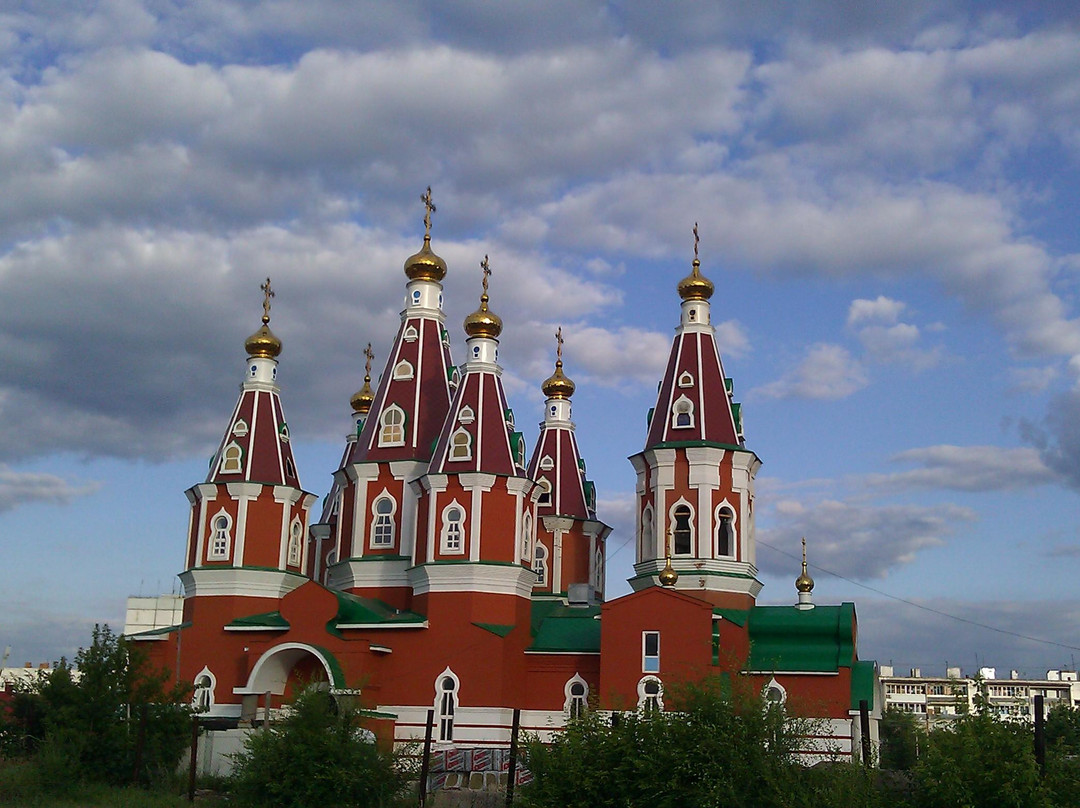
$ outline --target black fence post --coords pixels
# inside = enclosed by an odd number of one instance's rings
[[[426,803],[428,775],[430,762],[430,758],[433,735],[434,713],[434,709],[429,709],[427,713],[427,720],[421,765],[419,793],[419,808],[424,808]]]
[[[869,715],[868,700],[863,699],[859,701],[861,746],[862,748],[862,761],[864,765],[870,766],[872,762],[872,749],[870,731],[870,720]]]
[[[1045,777],[1046,771],[1046,749],[1045,726],[1045,707],[1043,695],[1035,695],[1034,700],[1034,746],[1035,758],[1039,768],[1041,777]]]
[[[512,806],[517,773],[518,738],[520,725],[520,708],[514,708],[513,713],[511,739],[508,778],[506,792],[506,806]]]

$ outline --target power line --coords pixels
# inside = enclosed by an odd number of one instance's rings
[[[1074,650],[1080,650],[1080,646],[1076,646],[1035,637],[1011,631],[955,615],[903,598],[851,579],[843,575],[815,564],[807,564],[814,569],[840,579],[848,583],[884,597],[945,618],[1005,635],[1047,645]],[[795,560],[802,560],[786,551],[758,539],[756,543]]]

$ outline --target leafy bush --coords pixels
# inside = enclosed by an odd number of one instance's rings
[[[231,793],[244,805],[302,808],[318,805],[322,808],[385,808],[403,803],[413,772],[404,755],[380,749],[363,728],[361,712],[347,704],[338,704],[327,692],[308,688],[297,697],[287,715],[268,729],[252,732],[247,738],[244,751],[237,758]]]

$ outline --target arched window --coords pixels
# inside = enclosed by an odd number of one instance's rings
[[[458,415],[459,422],[463,424],[469,424],[474,422],[475,418],[475,414],[473,410],[470,406],[466,405],[461,408]]]
[[[638,693],[638,709],[645,713],[663,711],[663,696],[664,688],[661,680],[655,676],[645,676],[639,681],[637,689]]]
[[[604,590],[604,558],[603,551],[598,547],[596,551],[594,562],[594,587],[601,592]]]
[[[459,681],[455,674],[448,667],[437,677],[435,689],[436,693],[435,703],[437,734],[437,741],[442,742],[453,742],[454,725],[458,704],[458,697]]]
[[[238,419],[234,425],[232,430],[233,434],[239,437],[245,437],[248,433],[248,425],[244,420]]]
[[[381,418],[381,427],[379,438],[379,446],[396,446],[404,444],[405,413],[399,406],[392,404],[383,411]]]
[[[782,706],[786,703],[787,691],[773,676],[764,689],[763,694],[765,700],[768,705]]]
[[[717,547],[716,552],[718,556],[730,557],[735,555],[734,512],[729,508],[724,506],[719,509],[717,516]]]
[[[409,380],[414,378],[414,370],[412,364],[405,360],[403,360],[395,365],[393,372],[393,378],[397,380]]]
[[[533,539],[532,532],[533,523],[531,514],[526,512],[523,517],[522,521],[521,544],[521,558],[526,561],[531,560]]]
[[[684,371],[678,378],[677,385],[682,388],[693,387],[694,383],[693,376],[688,371]]]
[[[547,586],[548,561],[547,563],[548,553],[546,548],[541,541],[537,541],[534,548],[533,569],[537,576],[536,586]]]
[[[675,402],[672,409],[672,428],[690,428],[694,426],[694,406],[692,401],[685,396],[681,396]]]
[[[449,459],[452,461],[471,460],[472,456],[472,437],[466,430],[460,428],[451,435]]]
[[[544,455],[541,459],[539,465],[539,469],[546,471],[550,470],[554,468],[554,462],[550,455]]]
[[[302,541],[303,527],[300,520],[297,516],[292,522],[290,528],[290,535],[287,554],[287,564],[290,566],[299,566],[301,562],[302,552]]]
[[[373,517],[371,529],[371,538],[370,542],[372,547],[388,547],[394,544],[394,526],[393,515],[396,509],[396,502],[384,491],[383,495],[377,498],[373,505]]]
[[[224,449],[220,466],[221,473],[238,473],[242,472],[242,457],[243,453],[241,447],[236,442],[230,442]]]
[[[582,717],[587,710],[587,706],[589,690],[588,684],[577,672],[571,679],[567,681],[564,690],[565,699],[564,704],[564,710],[570,719],[576,719]]]
[[[550,504],[552,500],[552,486],[550,481],[546,477],[542,477],[537,481],[541,491],[538,500],[538,504],[545,505]]]
[[[673,527],[673,547],[672,551],[674,555],[690,555],[693,551],[693,541],[692,510],[687,504],[677,504],[672,511]]]
[[[209,559],[224,559],[228,558],[231,545],[231,537],[232,517],[222,509],[211,519],[210,532],[210,546],[207,554]]]
[[[195,677],[192,703],[195,713],[208,713],[214,704],[214,692],[217,680],[207,666]]]
[[[653,510],[651,504],[643,508],[641,519],[641,560],[644,561],[657,557],[655,530],[653,516]]]
[[[463,533],[463,525],[465,517],[465,511],[456,500],[444,509],[441,534],[441,552],[446,553],[460,553],[464,552]]]
[[[414,326],[410,325],[406,327],[403,333],[403,340],[406,342],[412,342],[418,340],[418,334],[417,330]]]

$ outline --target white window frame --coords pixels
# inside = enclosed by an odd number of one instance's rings
[[[408,325],[403,332],[402,339],[406,342],[415,342],[418,338],[418,330],[412,325]]]
[[[680,498],[677,502],[673,504],[669,512],[669,523],[672,529],[671,534],[671,552],[673,556],[688,557],[693,557],[695,554],[696,540],[696,528],[695,523],[696,513],[694,508],[691,503],[684,498]],[[688,525],[690,537],[690,544],[689,551],[681,553],[676,550],[676,511],[684,507],[689,510]],[[665,546],[665,555],[667,550]]]
[[[219,560],[228,559],[232,544],[233,517],[225,510],[221,509],[211,518],[208,526],[207,559],[212,560]],[[223,518],[226,522],[223,526],[218,524]]]
[[[534,543],[532,568],[537,577],[536,586],[547,586],[548,582],[548,552],[546,546],[539,539]]]
[[[567,718],[573,719],[582,717],[588,710],[588,700],[590,689],[587,681],[577,673],[564,684],[564,712]],[[575,685],[581,689],[581,693],[574,693]]]
[[[640,522],[641,541],[640,539],[641,555],[642,562],[658,557],[656,543],[656,532],[654,510],[652,504],[648,502],[642,510]]]
[[[737,512],[725,499],[717,508],[715,514],[715,553],[717,557],[730,558],[737,557],[738,538],[737,523]],[[721,546],[721,530],[723,526],[723,518],[726,514],[729,518],[729,532],[728,539],[730,552],[723,554]]]
[[[544,455],[541,459],[539,464],[539,468],[544,471],[548,471],[554,468],[554,461],[550,455]]]
[[[671,418],[671,427],[674,429],[689,429],[695,427],[694,405],[693,401],[685,395],[681,395],[672,405]],[[688,423],[680,424],[679,421],[681,415],[686,415],[688,418]]]
[[[404,358],[394,366],[393,375],[393,379],[398,380],[412,380],[415,376],[415,371],[413,365]]]
[[[434,683],[435,693],[434,705],[435,713],[435,738],[438,743],[453,743],[454,726],[460,705],[459,700],[460,681],[448,665],[436,678]]]
[[[537,503],[541,505],[547,505],[552,504],[552,482],[546,477],[541,477],[537,480],[537,484],[541,490]]]
[[[192,706],[195,712],[202,714],[210,712],[215,702],[216,677],[208,667],[204,667],[193,679],[194,689],[192,697]]]
[[[458,416],[458,421],[462,424],[472,424],[475,420],[475,412],[470,406],[466,405],[460,409]]]
[[[692,388],[694,385],[694,379],[692,375],[689,371],[685,371],[678,377],[677,386],[681,388]]]
[[[533,539],[533,523],[532,514],[527,510],[523,516],[521,526],[521,556],[522,560],[528,562],[531,569],[532,561]]]
[[[642,712],[649,712],[653,710],[659,711],[663,711],[664,707],[663,697],[664,693],[664,686],[662,681],[658,676],[652,675],[646,675],[640,679],[637,686],[638,699],[637,709]],[[658,687],[658,692],[654,694],[650,694],[646,692],[646,684],[656,683]]]
[[[451,434],[448,456],[449,461],[468,461],[473,458],[472,443],[472,437],[469,432],[462,427],[460,427]]]
[[[219,472],[223,474],[243,473],[243,449],[236,441],[231,441],[224,447],[219,467]]]
[[[660,641],[660,631],[656,630],[643,630],[641,633],[641,649],[642,655],[641,672],[647,674],[658,674],[661,672],[660,661],[660,654],[661,650]],[[649,640],[655,637],[655,653],[649,654]]]
[[[232,434],[238,437],[243,437],[248,434],[249,428],[246,422],[242,419],[238,419],[235,423],[232,430]]]
[[[455,499],[443,509],[442,516],[440,538],[440,552],[444,554],[463,554],[465,550],[465,529],[466,509]],[[449,518],[450,512],[456,509],[460,514],[460,518],[456,521]],[[456,531],[452,530],[456,525]],[[456,543],[454,540],[456,533]]]
[[[385,488],[383,490],[373,501],[371,510],[372,516],[369,540],[369,546],[374,549],[383,549],[394,546],[396,535],[396,527],[394,518],[396,514],[397,504],[396,500]],[[390,511],[380,512],[379,505],[384,502],[390,502]],[[387,526],[389,530],[389,540],[384,539],[386,532],[379,529]]]
[[[287,565],[299,567],[302,561],[302,544],[303,524],[298,516],[292,520],[290,527],[290,534],[287,553]]]
[[[407,419],[404,410],[396,404],[392,404],[385,408],[380,417],[380,424],[378,444],[381,447],[401,446],[405,444],[405,428]]]

